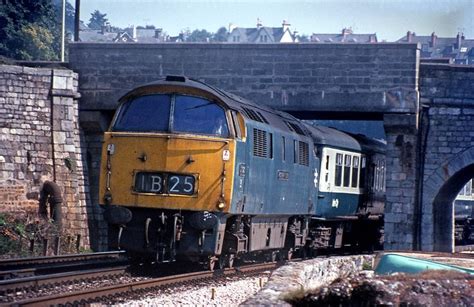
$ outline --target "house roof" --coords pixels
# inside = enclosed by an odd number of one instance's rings
[[[80,41],[85,42],[113,42],[113,40],[117,37],[117,33],[113,32],[108,32],[102,33],[102,31],[100,30],[96,30],[88,29],[86,30],[81,30],[79,34]]]
[[[420,56],[423,58],[439,59],[446,58],[452,59],[456,63],[467,63],[467,59],[470,57],[474,57],[474,39],[466,39],[461,33],[456,37],[437,37],[435,33],[428,36],[418,36],[414,33],[408,32],[407,35],[397,40],[396,42],[403,43],[411,42],[412,43],[420,43],[421,47]]]
[[[346,34],[341,33],[337,34],[327,34],[313,33],[310,38],[311,42],[318,43],[373,43],[377,42],[377,38],[376,33],[370,34],[352,34],[354,33]]]
[[[285,32],[283,27],[268,27],[263,26],[256,28],[242,28],[240,27],[234,28],[229,36],[229,41],[231,41],[231,37],[238,36],[240,37],[239,42],[242,43],[253,43],[260,42],[260,37],[263,32],[268,36],[268,41],[265,43],[271,43],[280,42]],[[291,36],[294,42],[294,37],[288,29],[287,30]]]

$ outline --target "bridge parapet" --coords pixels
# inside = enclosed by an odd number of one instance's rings
[[[267,44],[263,45],[249,44],[147,44],[73,43],[70,47],[70,67],[79,73],[80,79],[79,83],[82,96],[80,106],[82,110],[111,110],[116,108],[118,98],[133,87],[153,81],[169,74],[184,75],[201,80],[262,104],[286,111],[345,112],[416,113],[418,109],[418,68],[419,49],[417,44]]]

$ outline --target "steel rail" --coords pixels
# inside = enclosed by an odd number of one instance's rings
[[[174,284],[176,283],[192,281],[234,274],[243,273],[273,269],[281,264],[276,263],[267,263],[263,264],[250,265],[236,268],[230,268],[223,270],[197,272],[157,278],[144,281],[135,282],[128,284],[116,285],[94,289],[84,290],[76,292],[47,296],[24,300],[12,303],[11,306],[43,306],[63,304],[86,304],[104,297],[113,296],[142,290],[151,289],[156,287]]]
[[[73,254],[53,256],[35,257],[24,258],[4,259],[0,260],[0,270],[6,270],[13,267],[16,268],[24,266],[34,266],[38,265],[54,263],[71,262],[86,261],[95,259],[108,258],[117,258],[121,257],[125,255],[125,251],[113,251],[111,252],[88,253],[80,254]]]
[[[113,268],[78,271],[39,276],[22,278],[0,281],[0,293],[6,293],[9,291],[14,291],[18,289],[36,289],[42,286],[44,286],[64,282],[70,282],[95,278],[124,274],[128,268],[128,266],[122,266]]]
[[[474,251],[474,245],[472,244],[468,245],[461,245],[455,246],[455,252],[459,253],[460,252],[470,251]]]

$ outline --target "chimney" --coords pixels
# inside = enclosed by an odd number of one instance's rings
[[[436,45],[437,36],[436,36],[434,31],[431,35],[431,47],[435,47]]]
[[[414,33],[413,33],[410,31],[407,32],[407,38],[406,36],[407,42],[411,43],[413,40]]]
[[[345,42],[346,41],[346,37],[351,34],[352,34],[352,29],[350,28],[343,28],[341,32],[342,36],[341,42]]]
[[[258,29],[259,29],[263,26],[261,21],[258,17],[257,20],[257,26],[256,24],[257,28]]]
[[[285,32],[288,28],[289,30],[289,28],[291,24],[288,23],[287,20],[283,20],[282,24],[283,32]]]
[[[234,24],[233,23],[229,23],[228,32],[230,33],[236,28],[238,27]]]
[[[162,28],[157,28],[159,29],[155,29],[154,37],[156,38],[160,38],[162,33]]]
[[[132,31],[132,37],[134,41],[137,41],[137,27],[134,25],[133,24]]]
[[[462,41],[464,37],[463,34],[458,32],[457,37],[456,35],[456,40],[455,49],[460,49],[462,44]]]

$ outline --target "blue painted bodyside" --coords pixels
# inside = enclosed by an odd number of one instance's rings
[[[293,133],[284,133],[279,130],[272,130],[269,126],[255,122],[248,122],[247,127],[247,139],[245,143],[238,141],[237,148],[235,170],[234,189],[231,208],[231,213],[238,214],[267,214],[271,215],[282,214],[294,215],[310,213],[315,208],[317,199],[317,187],[313,184],[314,178],[314,170],[319,165],[319,161],[313,154],[313,145],[310,138]],[[273,158],[258,157],[253,154],[253,128],[261,129],[273,135]],[[294,163],[294,153],[293,144],[294,140],[306,142],[309,146],[309,166]],[[282,160],[282,136],[286,137],[286,160]],[[241,171],[245,164],[245,172]]]
[[[319,192],[319,198],[315,215],[320,216],[326,218],[332,218],[338,216],[342,216],[355,215],[357,212],[360,196],[359,194],[337,193]]]

